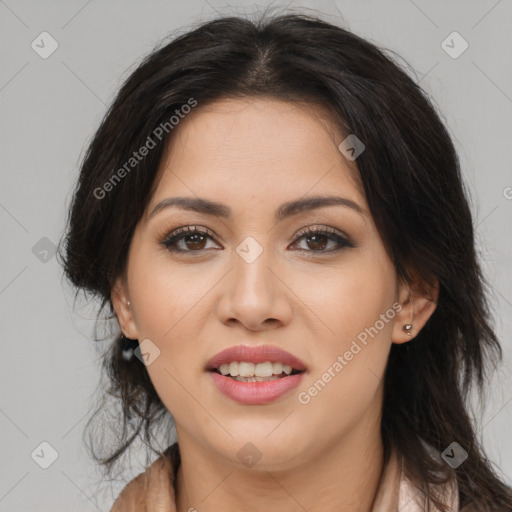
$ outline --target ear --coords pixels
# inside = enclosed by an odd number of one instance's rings
[[[439,291],[439,285],[437,279],[432,286],[426,282],[416,271],[410,271],[411,280],[408,284],[403,282],[399,284],[399,289],[398,300],[403,308],[397,313],[392,333],[392,343],[401,344],[411,340],[419,333],[436,309]],[[406,324],[411,324],[412,328],[409,334],[402,329]]]
[[[111,292],[111,299],[118,322],[125,336],[130,339],[138,339],[138,335],[134,320],[133,309],[133,304],[130,303],[125,277],[120,275],[116,280]]]

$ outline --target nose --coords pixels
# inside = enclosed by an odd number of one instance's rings
[[[218,313],[221,321],[227,325],[232,324],[240,324],[250,331],[266,330],[289,324],[292,318],[293,310],[292,305],[293,293],[290,289],[283,272],[282,267],[276,263],[274,251],[265,247],[263,251],[254,261],[246,260],[234,252],[233,267],[222,282],[221,295],[218,306]]]

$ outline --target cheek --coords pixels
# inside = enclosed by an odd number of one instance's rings
[[[131,253],[128,270],[128,278],[130,285],[130,294],[134,299],[134,321],[137,327],[139,341],[149,339],[155,347],[154,351],[159,355],[147,368],[156,390],[165,403],[168,396],[179,395],[179,383],[200,371],[205,361],[200,357],[200,336],[197,335],[206,319],[206,311],[202,305],[214,283],[206,270],[200,271],[191,265],[182,265],[172,264],[164,253],[148,250]]]
[[[170,261],[170,257],[164,250],[147,248],[131,255],[129,270],[130,293],[136,298],[137,304],[134,319],[140,334],[165,344],[174,339],[184,339],[190,331],[184,328],[193,316],[197,320],[197,307],[215,283],[215,279],[205,266],[200,263],[181,264]]]
[[[305,306],[301,311],[306,318],[310,318],[315,322],[318,337],[324,340],[325,347],[317,354],[321,357],[322,353],[331,357],[333,353],[348,350],[352,340],[359,338],[363,342],[368,329],[382,339],[390,338],[394,314],[392,307],[396,296],[394,272],[388,262],[375,255],[360,253],[341,265],[322,269],[315,272],[297,274],[294,279],[294,291],[302,300]],[[388,315],[384,324],[380,319],[387,311]],[[377,323],[378,336],[371,328]]]

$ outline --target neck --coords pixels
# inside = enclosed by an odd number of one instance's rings
[[[177,512],[188,512],[195,509],[204,512],[218,511],[221,503],[223,512],[236,512],[243,510],[277,512],[317,511],[330,512],[371,512],[383,470],[383,449],[378,420],[361,429],[360,425],[333,444],[316,453],[315,458],[306,457],[307,462],[284,470],[269,471],[259,470],[257,465],[249,469],[240,469],[215,452],[206,452],[203,447],[187,436],[178,436],[182,461],[176,477],[176,498]]]

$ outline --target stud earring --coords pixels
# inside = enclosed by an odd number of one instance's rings
[[[404,332],[410,336],[412,336],[412,334],[411,332],[413,327],[412,323],[408,323],[408,324],[403,325],[402,329],[403,331]],[[411,317],[411,322],[414,312],[412,301],[412,293],[410,296],[411,310],[412,308]]]
[[[410,336],[411,336],[412,326],[413,328],[412,324],[405,324],[402,329],[406,333]]]

